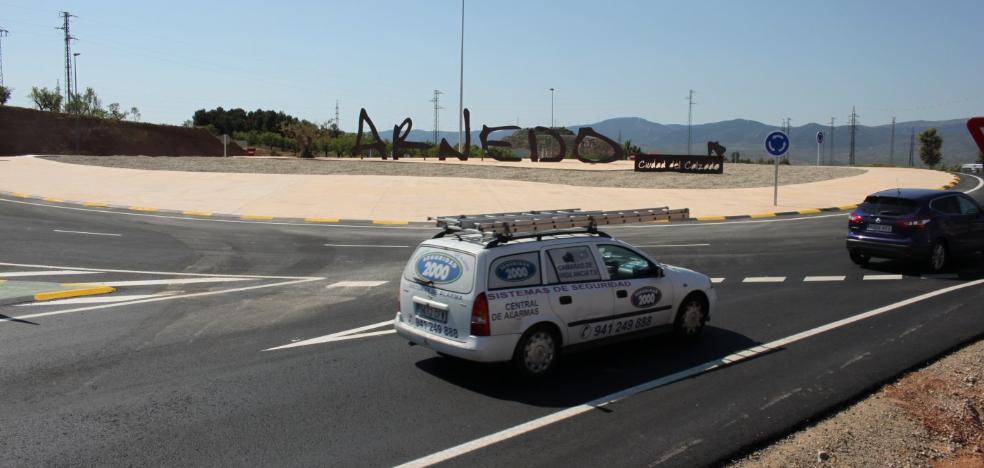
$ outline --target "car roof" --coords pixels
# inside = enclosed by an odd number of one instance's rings
[[[540,248],[544,245],[554,246],[576,243],[607,241],[614,240],[607,237],[586,233],[571,233],[565,234],[544,235],[541,240],[534,237],[525,237],[498,244],[493,247],[487,247],[486,243],[473,240],[461,239],[453,235],[425,240],[421,245],[448,248],[472,253],[477,255],[483,252],[490,252],[496,255],[511,253],[518,250],[527,250],[531,248]]]
[[[950,193],[955,194],[960,192],[955,192],[940,190],[908,188],[899,188],[895,189],[889,189],[877,192],[868,196],[873,196],[899,198],[912,200],[923,201],[935,198],[940,195]]]

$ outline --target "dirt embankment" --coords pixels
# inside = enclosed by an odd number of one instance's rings
[[[0,106],[0,155],[51,154],[117,155],[180,156],[223,156],[223,145],[219,140],[203,129],[119,121],[32,110],[18,107]],[[244,155],[245,151],[230,140],[228,148],[229,155]]]

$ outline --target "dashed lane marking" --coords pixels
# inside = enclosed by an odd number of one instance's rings
[[[717,277],[719,278],[711,278],[712,283],[721,283],[725,281],[725,278],[721,277]]]
[[[396,333],[394,329],[371,332],[365,332],[365,331],[392,325],[393,321],[391,320],[381,322],[319,337],[301,341],[296,341],[286,345],[266,349],[262,351],[272,351],[332,342],[341,341]]]
[[[846,278],[846,276],[843,275],[839,276],[806,276],[803,281],[806,282],[823,282],[844,281]]]
[[[864,275],[863,280],[869,281],[870,280],[876,281],[885,280],[900,280],[904,278],[904,276],[900,274],[884,274],[882,275]]]
[[[424,467],[440,463],[477,450],[508,440],[617,402],[642,393],[734,364],[818,335],[928,299],[965,288],[984,284],[982,279],[930,292],[836,321],[717,359],[610,394],[585,403],[556,412],[461,444],[406,463],[398,467]]]
[[[190,278],[170,279],[148,280],[126,281],[118,281],[100,282],[100,284],[117,287],[142,286],[167,285],[192,284],[203,283],[232,282],[247,281],[255,279],[253,278],[221,277],[212,277],[208,278]]]
[[[160,293],[145,295],[131,295],[109,296],[86,297],[40,302],[35,302],[23,304],[16,304],[15,307],[48,306],[87,304],[114,303],[132,301],[156,297],[170,296],[180,294],[182,291],[168,291]]]
[[[375,287],[380,286],[387,283],[389,281],[340,281],[342,282],[337,282],[330,285],[326,286],[326,288],[333,288],[356,287]]]
[[[122,234],[112,233],[102,233],[79,231],[54,229],[53,232],[75,234],[101,236],[118,237],[122,237]]]
[[[405,245],[373,245],[351,244],[323,244],[328,247],[343,248],[408,248],[411,246]]]
[[[785,281],[786,277],[784,275],[779,277],[748,277],[744,278],[743,283],[781,283]]]
[[[51,276],[74,275],[100,274],[102,272],[96,271],[62,270],[44,270],[42,271],[26,271],[4,272],[0,272],[0,278],[26,277],[41,276]]]
[[[319,277],[281,276],[255,275],[215,274],[176,272],[150,271],[115,269],[102,269],[77,267],[14,263],[0,262],[0,266],[5,266],[31,268],[43,268],[67,270],[73,270],[100,273],[104,272],[115,273],[127,273],[176,276],[224,278],[270,279],[316,279],[320,280],[325,278]]]

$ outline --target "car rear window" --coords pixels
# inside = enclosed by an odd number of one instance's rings
[[[475,272],[475,257],[471,254],[455,250],[432,246],[422,245],[414,253],[404,272],[406,280],[422,282],[436,288],[462,294],[470,293],[473,287]]]
[[[879,196],[868,196],[858,209],[866,214],[885,215],[906,215],[914,213],[918,210],[919,205],[916,201],[902,198]]]

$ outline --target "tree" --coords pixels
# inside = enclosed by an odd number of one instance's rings
[[[100,99],[93,89],[89,86],[83,94],[74,94],[65,106],[65,112],[74,114],[104,118],[107,114],[102,108]]]
[[[322,135],[327,133],[324,129],[319,127],[312,123],[305,120],[304,121],[284,122],[281,125],[281,130],[287,137],[292,138],[297,144],[302,157],[307,158],[313,157],[312,148],[314,144]]]
[[[141,118],[141,114],[138,108],[136,107],[131,107],[130,111],[129,112],[132,121],[139,122]]]
[[[120,103],[112,103],[108,105],[108,118],[115,120],[125,120],[129,114],[125,111],[120,111]]]
[[[50,90],[45,87],[40,88],[36,87],[32,87],[31,93],[29,96],[33,101],[38,110],[56,112],[61,112],[63,98],[59,87],[56,87],[55,90]]]
[[[626,156],[631,155],[636,155],[644,153],[641,148],[633,144],[631,140],[627,139],[623,144],[624,152]]]
[[[920,142],[920,158],[928,167],[933,168],[939,164],[942,159],[942,149],[943,140],[935,128],[928,128],[921,132],[918,137]]]
[[[11,96],[13,89],[5,86],[0,86],[0,105],[5,105],[9,100]]]

